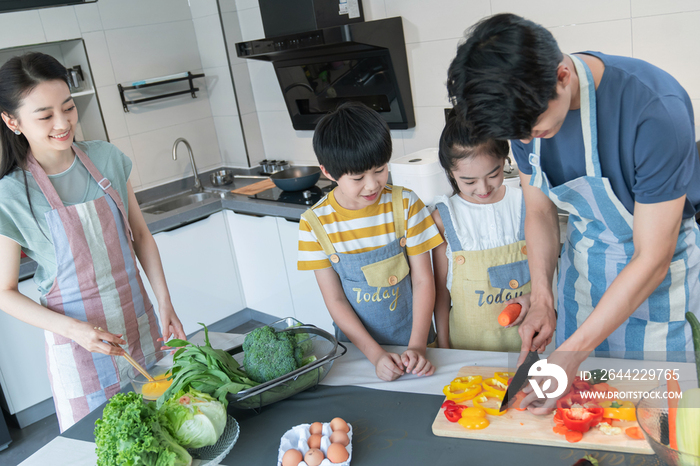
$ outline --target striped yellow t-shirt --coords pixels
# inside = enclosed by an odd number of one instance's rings
[[[392,208],[392,186],[387,185],[383,190],[377,202],[371,206],[357,210],[349,210],[340,206],[335,199],[333,190],[311,208],[319,219],[337,252],[350,254],[371,251],[385,246],[396,239]],[[403,189],[403,202],[406,224],[407,252],[409,256],[419,255],[434,248],[442,243],[442,238],[428,210],[420,199],[411,190]],[[307,221],[302,217],[300,223],[298,265],[298,270],[316,270],[331,267],[331,264]]]

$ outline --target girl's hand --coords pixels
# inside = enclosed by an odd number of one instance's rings
[[[420,376],[428,376],[434,374],[435,368],[425,356],[425,350],[421,352],[415,349],[408,348],[401,356],[402,363],[406,367],[405,372]]]
[[[403,364],[401,358],[398,354],[394,353],[385,352],[377,361],[375,364],[375,370],[376,374],[381,380],[388,381],[393,381],[403,375]]]
[[[503,328],[508,328],[519,325],[524,319],[526,315],[530,308],[530,293],[527,293],[515,298],[509,300],[504,303],[504,308],[509,305],[515,303],[520,304],[522,308],[519,315],[517,319],[510,324]]]
[[[115,347],[105,342],[112,342],[118,345],[125,345],[126,341],[121,338],[121,334],[117,335],[98,328],[87,322],[77,321],[69,337],[85,349],[91,352],[100,353],[115,356],[120,356],[124,354],[124,349]]]
[[[173,308],[171,302],[168,303],[159,307],[159,312],[161,321],[163,338],[158,338],[157,341],[161,341],[165,343],[172,338],[178,338],[176,339],[186,340],[187,338],[182,325]],[[165,350],[170,349],[170,347],[162,346],[161,349]]]

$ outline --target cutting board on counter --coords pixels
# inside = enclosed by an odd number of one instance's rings
[[[569,443],[564,436],[553,432],[554,423],[553,414],[545,416],[536,416],[527,411],[520,411],[511,408],[504,414],[500,416],[487,415],[490,424],[487,428],[480,430],[469,430],[456,423],[451,423],[446,419],[443,409],[439,409],[432,426],[433,433],[437,436],[515,443],[542,445],[569,448],[610,451],[638,454],[655,454],[646,440],[636,440],[629,438],[624,432],[616,435],[606,435],[596,427],[585,433],[582,440],[576,443]],[[461,368],[456,377],[471,375],[481,375],[484,379],[493,377],[494,372],[504,372],[510,370],[506,368],[471,366],[466,366]],[[659,383],[646,387],[641,387],[639,382],[634,382],[634,385],[626,384],[622,381],[617,381],[610,384],[619,390],[631,390],[635,391],[655,388]],[[473,406],[471,400],[463,404]]]
[[[267,180],[260,181],[238,189],[231,190],[231,193],[250,196],[257,194],[271,188],[274,188],[275,186],[274,182],[270,179],[265,179]]]

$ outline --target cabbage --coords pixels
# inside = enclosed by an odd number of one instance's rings
[[[682,397],[678,402],[676,422],[677,442],[679,453],[680,466],[700,466],[700,460],[696,459],[700,454],[700,388],[694,388],[682,391]],[[684,454],[685,453],[694,455],[694,458]]]
[[[215,444],[223,432],[227,421],[226,409],[222,403],[208,395],[190,388],[188,392],[180,391],[164,403],[159,410],[159,421],[171,434],[179,444],[187,448],[199,448]]]

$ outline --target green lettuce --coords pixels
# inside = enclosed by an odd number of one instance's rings
[[[180,444],[188,448],[199,448],[215,444],[223,432],[227,421],[226,407],[220,402],[208,395],[190,388],[187,392],[181,391],[169,399],[160,407],[159,414],[160,423],[165,427]]]

